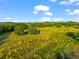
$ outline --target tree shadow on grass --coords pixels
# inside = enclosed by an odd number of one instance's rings
[[[6,32],[8,33],[0,33],[0,46],[3,44],[7,41],[7,37],[9,36],[10,32]]]

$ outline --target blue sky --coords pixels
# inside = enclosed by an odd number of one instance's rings
[[[0,0],[0,22],[36,22],[39,21],[37,22],[41,21],[39,22],[46,21],[79,21],[79,0]]]

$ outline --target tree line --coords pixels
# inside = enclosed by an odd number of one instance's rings
[[[22,35],[30,33],[31,34],[36,34],[40,33],[39,29],[36,28],[43,27],[63,27],[61,26],[67,27],[71,26],[77,28],[79,28],[79,23],[78,22],[74,22],[70,21],[71,22],[32,22],[24,23],[20,23],[6,22],[1,22],[0,25],[0,33],[11,32],[13,31],[17,34]]]
[[[19,35],[30,34],[39,34],[40,31],[36,28],[29,24],[25,23],[18,23],[6,22],[2,22],[4,23],[0,23],[0,33],[13,32],[14,32]]]

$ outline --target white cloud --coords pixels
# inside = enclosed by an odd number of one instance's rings
[[[71,10],[69,9],[64,10],[67,12],[71,12]]]
[[[33,14],[38,14],[38,12],[36,11],[34,11]]]
[[[78,3],[75,4],[78,5],[79,5],[79,1]]]
[[[72,12],[75,14],[79,14],[79,9],[77,9]]]
[[[12,22],[19,22],[19,20],[15,20]]]
[[[48,0],[52,2],[56,2],[56,0]]]
[[[55,21],[53,22],[60,21],[64,21],[64,18],[62,17],[58,18],[48,17],[43,17],[42,16],[41,21],[45,21],[43,22],[48,21]]]
[[[47,6],[42,5],[38,5],[34,7],[34,10],[33,14],[38,14],[40,12],[44,12],[42,13],[46,16],[50,16],[54,15],[50,12],[50,8]]]
[[[79,3],[79,0],[63,0],[65,1],[61,1],[60,4],[67,5],[69,5]]]
[[[15,20],[13,21],[11,22],[22,22],[24,21]]]
[[[52,16],[53,14],[52,13],[48,11],[49,12],[45,12],[45,15],[48,16]]]
[[[75,18],[75,20],[73,20],[79,22],[79,18]]]
[[[68,2],[66,1],[61,1],[60,4],[66,4]]]
[[[78,15],[79,13],[79,9],[72,10],[68,9],[66,9],[65,12],[66,12],[70,15]]]
[[[8,22],[12,22],[12,18],[10,17],[2,17],[2,21]]]
[[[42,16],[41,21],[50,21],[52,19],[49,17],[43,17]]]
[[[71,11],[73,10],[67,9],[64,11],[66,12],[70,15],[74,15],[75,14]]]
[[[64,18],[62,17],[58,17],[60,18],[51,18],[51,20],[55,22],[58,21],[64,21]]]
[[[74,19],[70,18],[65,21],[70,21],[79,22],[79,18],[72,18]]]
[[[12,18],[8,17],[3,18],[6,20],[10,20]]]
[[[42,5],[38,5],[34,7],[34,10],[37,11],[49,11],[49,7],[47,6]]]
[[[16,19],[11,22],[28,22],[25,20],[19,20],[21,19],[18,20]]]
[[[34,6],[34,10],[33,14],[37,14],[41,13],[45,16],[52,16],[53,14],[54,13],[50,12],[50,8],[48,6],[42,5],[36,5],[38,6]],[[43,17],[43,18],[47,18],[48,19],[47,17]]]

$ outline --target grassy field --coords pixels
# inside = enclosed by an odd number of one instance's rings
[[[40,30],[40,34],[36,35],[32,35],[28,34],[26,35],[18,35],[13,32],[11,33],[0,35],[0,41],[1,39],[0,44],[0,59],[69,59],[67,58],[74,59],[78,59],[79,57],[79,50],[78,52],[79,48],[79,42],[74,39],[73,38],[66,35],[67,32],[74,32],[79,31],[79,29],[78,29],[71,27],[63,27],[59,28],[53,27],[45,27],[43,28],[37,28]],[[2,42],[4,43],[1,43]]]

